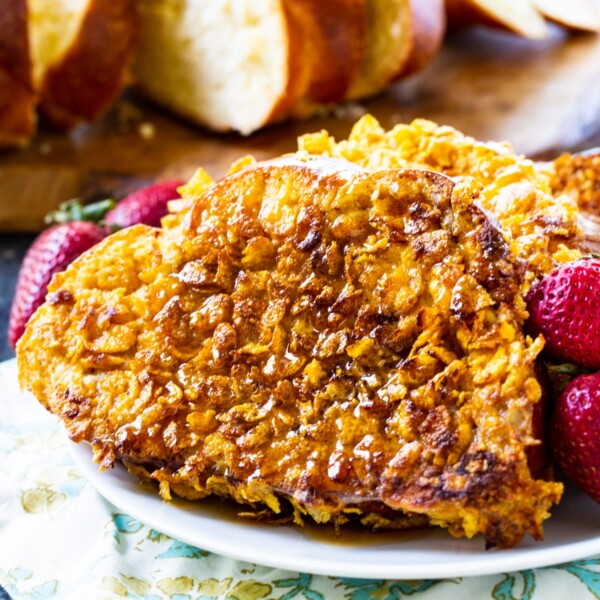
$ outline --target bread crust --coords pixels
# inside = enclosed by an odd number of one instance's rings
[[[286,34],[283,38],[287,40],[287,85],[278,98],[274,101],[272,109],[261,124],[257,124],[253,129],[254,131],[264,126],[287,118],[292,110],[302,98],[306,96],[311,81],[311,61],[306,61],[306,55],[311,52],[310,43],[305,31],[308,25],[305,11],[295,1],[285,0],[280,0],[283,22],[286,28]],[[211,123],[205,123],[210,127]]]
[[[379,13],[381,9],[376,0],[366,0],[366,38],[365,49],[361,63],[360,69],[348,92],[346,99],[351,100],[367,97],[378,93],[386,87],[398,73],[400,73],[409,53],[409,47],[406,36],[402,40],[401,44],[399,39],[392,45],[387,47],[385,52],[379,54],[375,50],[381,26],[385,24],[383,19]],[[389,7],[394,10],[394,21],[401,22],[405,27],[408,20],[408,5],[410,0],[389,0]]]
[[[409,20],[411,31],[410,30],[411,49],[407,59],[401,70],[393,80],[405,77],[422,69],[432,60],[437,53],[442,43],[446,30],[446,19],[444,7],[444,0],[409,0],[409,6],[411,15]]]
[[[311,100],[326,104],[338,102],[342,100],[359,71],[364,54],[366,42],[366,13],[365,0],[329,0],[326,4],[320,0],[287,0],[288,3],[295,5],[305,13],[304,26],[306,30],[304,34],[308,37],[309,49],[311,56],[311,74],[308,95]]]
[[[489,16],[486,22],[486,17],[476,6],[471,0],[445,0],[445,7],[447,18],[447,22],[450,29],[458,29],[484,20],[485,24],[489,24]],[[497,26],[496,22],[493,23]]]
[[[40,111],[57,127],[68,128],[83,120],[92,121],[99,117],[110,105],[128,81],[130,68],[139,34],[140,26],[135,0],[91,0],[74,43],[59,62],[49,67],[40,85]]]
[[[502,11],[498,6],[494,12],[487,11],[484,4],[478,0],[445,0],[447,19],[450,28],[455,29],[477,23],[513,32],[530,39],[542,39],[548,37],[548,29],[544,20],[530,2],[524,2],[522,7],[530,12],[528,21],[511,19],[509,15],[506,19],[501,18]]]
[[[566,3],[560,0],[532,0],[533,4],[544,17],[559,24],[572,29],[584,31],[596,32],[600,32],[600,4],[592,0],[579,0]]]
[[[36,123],[35,110],[35,95],[32,83],[32,68],[29,43],[26,0],[0,0],[0,148],[25,145],[35,132]]]

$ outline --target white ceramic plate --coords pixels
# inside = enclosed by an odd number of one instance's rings
[[[142,486],[121,465],[110,471],[99,472],[91,457],[91,451],[88,446],[71,444],[72,457],[97,491],[120,509],[141,521],[181,541],[217,553],[253,563],[316,574],[362,578],[393,579],[439,578],[493,574],[551,565],[587,557],[600,553],[600,506],[573,487],[566,490],[564,499],[544,526],[545,542],[537,542],[527,539],[514,549],[484,551],[482,539],[456,540],[442,530],[429,530],[419,533],[400,535],[380,534],[344,537],[342,528],[342,542],[327,539],[326,534],[315,535],[316,527],[309,527],[306,531],[294,526],[275,526],[234,518],[231,511],[216,511],[213,503],[175,501],[167,504],[148,486]]]

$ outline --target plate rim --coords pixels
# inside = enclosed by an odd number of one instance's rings
[[[431,563],[402,565],[402,563],[368,564],[368,569],[357,569],[356,562],[339,563],[329,560],[326,564],[305,556],[299,561],[296,555],[285,553],[275,555],[253,548],[236,547],[213,539],[200,540],[179,527],[165,527],[165,523],[149,514],[140,515],[136,504],[139,500],[139,488],[134,491],[132,486],[139,481],[120,465],[113,471],[100,472],[91,458],[91,449],[86,445],[77,445],[69,439],[65,430],[57,424],[57,429],[61,429],[73,461],[96,491],[114,506],[142,522],[181,541],[233,559],[298,572],[298,571],[328,576],[376,579],[438,579],[493,575],[535,568],[553,566],[558,567],[564,563],[600,555],[600,533],[594,537],[557,546],[518,547],[514,549],[494,551],[487,555],[485,561],[467,558],[461,562],[451,561],[446,564],[438,563],[433,570]],[[19,390],[17,379],[17,364],[15,358],[0,363],[0,376],[6,377],[10,393],[22,394],[24,402],[30,402],[48,416],[31,394]],[[130,488],[127,492],[132,500],[124,502],[113,480],[123,476]],[[173,506],[163,502],[157,494],[145,491],[146,498],[153,501],[152,505],[163,504],[169,508]],[[346,557],[354,549],[347,546],[337,546],[346,549]],[[308,540],[312,543],[335,547],[315,540]],[[475,540],[460,540],[469,543],[479,543]],[[359,547],[363,554],[366,547]],[[367,550],[378,546],[366,546]],[[581,497],[584,492],[576,492]],[[272,527],[263,525],[272,531]]]
[[[591,539],[573,542],[558,546],[494,550],[492,554],[485,554],[485,560],[467,558],[463,562],[404,564],[399,560],[395,565],[370,563],[362,570],[357,570],[357,562],[343,562],[340,557],[324,563],[319,559],[306,556],[300,557],[293,553],[277,553],[265,551],[260,545],[253,547],[233,544],[213,536],[203,539],[189,533],[177,522],[166,527],[160,516],[149,513],[130,501],[129,496],[137,497],[137,493],[114,484],[122,475],[132,484],[139,481],[119,463],[112,472],[99,472],[91,459],[91,449],[82,444],[76,444],[67,438],[71,455],[77,466],[97,492],[117,508],[149,526],[187,544],[227,557],[250,563],[287,570],[326,576],[377,579],[439,579],[463,577],[486,576],[535,568],[556,566],[576,560],[588,558],[600,552],[600,535]],[[183,509],[164,501],[156,494],[146,491],[147,499],[185,513]],[[198,514],[203,518],[218,521],[216,517],[209,515],[202,515],[201,506]],[[468,543],[480,543],[482,539],[462,541]],[[327,545],[317,540],[307,540],[311,543]],[[225,529],[237,526],[233,523],[227,523]]]

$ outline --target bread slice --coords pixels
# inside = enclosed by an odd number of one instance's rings
[[[422,67],[438,49],[444,30],[443,0],[266,0],[260,3],[243,0],[230,4],[217,0],[141,0],[140,9],[144,26],[135,71],[140,89],[152,99],[197,122],[219,131],[234,130],[247,134],[286,116],[306,116],[323,105],[364,97],[382,91],[393,79]]]
[[[155,101],[196,122],[220,131],[235,130],[247,134],[286,115],[290,109],[308,90],[310,76],[308,62],[304,58],[307,49],[301,21],[306,14],[293,3],[287,3],[282,0],[239,0],[234,3],[225,3],[219,0],[141,0],[142,36],[135,66],[137,82],[142,91]]]
[[[453,28],[473,23],[481,23],[500,28],[509,30],[530,39],[543,39],[549,35],[549,29],[544,19],[532,4],[531,0],[446,0],[446,7],[449,23]]]
[[[384,89],[390,82],[423,66],[433,55],[441,42],[444,30],[443,2],[439,0],[367,0],[367,39],[366,50],[359,75],[349,90],[348,99],[356,99],[372,95]]]
[[[134,0],[33,0],[29,0],[29,27],[32,51],[34,84],[39,94],[40,111],[53,123],[61,127],[69,127],[82,120],[94,120],[107,109],[126,83],[128,68],[132,60],[139,30],[139,24]]]
[[[303,13],[300,17],[310,54],[310,80],[308,94],[309,101],[326,104],[343,101],[350,86],[357,76],[362,65],[366,42],[366,12],[368,0],[329,0],[325,3],[321,0],[287,0],[287,4]]]
[[[531,0],[533,4],[539,11],[543,15],[549,19],[567,27],[580,30],[596,32],[600,31],[600,4],[594,0],[570,0],[567,2],[564,0]]]
[[[401,77],[405,77],[422,69],[431,61],[438,51],[443,41],[446,29],[445,5],[443,0],[410,0],[410,18],[408,25],[407,37],[410,41],[410,50],[409,55],[401,71],[392,79],[396,80]]]
[[[27,7],[26,0],[0,0],[0,148],[25,145],[34,133],[36,125],[35,106],[35,96],[32,83],[32,67],[29,46],[29,38],[27,24]]]

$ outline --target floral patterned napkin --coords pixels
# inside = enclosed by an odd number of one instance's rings
[[[536,600],[600,598],[600,557],[553,567],[491,576],[439,580],[395,581],[353,579],[320,576],[280,570],[233,560],[177,541],[121,512],[99,495],[83,477],[71,460],[64,435],[53,417],[40,408],[33,399],[18,392],[15,361],[0,364],[0,600],[8,598],[34,600],[56,599],[67,600],[127,598],[149,600],[201,600],[218,599],[241,600],[337,600],[463,599]]]

